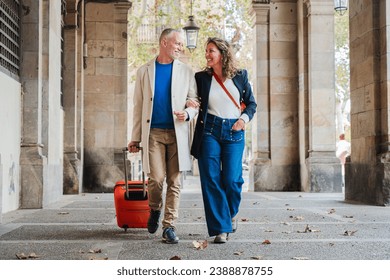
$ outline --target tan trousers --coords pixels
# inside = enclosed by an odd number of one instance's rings
[[[178,212],[180,196],[180,175],[178,160],[177,143],[174,129],[164,129],[152,128],[150,132],[149,141],[149,157],[150,169],[148,185],[149,195],[149,205],[152,210],[161,210],[163,207],[163,191],[164,179],[166,178],[167,187],[166,192],[164,213],[164,217],[162,222],[163,228],[174,227],[174,223],[178,217]]]

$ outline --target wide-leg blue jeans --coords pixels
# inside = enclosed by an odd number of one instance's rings
[[[206,121],[201,147],[200,154],[198,161],[202,192],[208,231],[210,236],[232,232],[232,219],[238,213],[241,200],[241,192],[244,181],[242,177],[242,159],[245,142],[245,135],[244,131],[235,131],[231,129],[233,125],[238,119],[225,119],[209,114]]]

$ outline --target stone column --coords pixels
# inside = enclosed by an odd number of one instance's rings
[[[308,172],[310,188],[311,192],[342,192],[342,184],[340,163],[335,154],[336,137],[335,120],[335,91],[334,86],[335,82],[334,61],[334,9],[332,0],[304,0],[307,6],[308,32],[307,36],[308,44],[308,85],[309,109],[308,113],[309,119],[309,156],[306,161]]]
[[[258,110],[252,125],[254,138],[253,145],[253,160],[251,164],[251,187],[256,191],[288,191],[299,190],[300,185],[299,170],[298,135],[297,57],[297,42],[296,3],[283,1],[254,1],[252,5],[252,14],[254,18],[255,42],[255,65],[254,90],[258,106]]]
[[[389,83],[389,51],[390,47],[389,32],[390,15],[388,11],[390,6],[390,0],[383,1],[369,1],[362,5],[355,1],[350,1],[350,62],[351,74],[350,78],[351,90],[351,153],[350,161],[346,163],[346,179],[345,196],[347,201],[351,201],[376,205],[390,205],[390,139],[389,135],[390,127],[389,102],[390,98]]]
[[[85,16],[86,26],[84,42],[87,50],[84,73],[84,157],[84,187],[86,191],[112,191],[116,181],[123,178],[123,163],[121,149],[127,145],[127,20],[128,11],[131,3],[101,4],[91,2],[85,5]]]
[[[21,61],[20,78],[23,92],[22,121],[22,134],[20,164],[21,174],[21,197],[20,208],[42,208],[44,176],[45,167],[47,163],[47,159],[42,153],[43,144],[42,143],[42,78],[42,28],[42,0],[35,1],[22,0],[21,23],[21,35],[23,48],[21,54]]]
[[[269,103],[269,69],[270,65],[269,56],[269,20],[270,6],[264,1],[259,1],[252,4],[252,14],[254,26],[254,59],[255,63],[254,65],[253,89],[256,99],[258,105],[257,112],[252,121],[252,152],[253,158],[250,164],[250,177],[249,188],[253,190],[263,189],[259,186],[264,178],[262,175],[267,168],[271,165],[270,154],[270,144],[269,140],[270,136],[269,119],[270,112]]]
[[[63,105],[65,113],[64,120],[64,183],[63,190],[65,194],[79,193],[81,190],[81,183],[79,179],[80,175],[80,159],[78,150],[80,129],[79,122],[79,110],[80,102],[78,98],[78,59],[76,46],[78,45],[77,26],[77,3],[74,1],[67,1],[67,13],[64,22],[64,55],[63,86]]]
[[[306,160],[309,155],[309,132],[307,128],[309,127],[309,113],[308,78],[308,36],[307,38],[308,33],[307,6],[302,2],[305,0],[298,0],[298,7],[297,15],[298,21],[298,59],[299,103],[299,152],[300,164],[301,190],[306,192],[310,191],[310,179],[306,165]]]
[[[379,3],[372,3],[375,12],[372,13],[373,21],[376,21],[379,26],[379,32],[380,36],[379,47],[381,51],[380,64],[381,73],[380,76],[381,81],[380,92],[380,96],[381,128],[380,153],[377,159],[378,165],[376,169],[379,174],[376,185],[375,194],[376,199],[375,204],[390,206],[390,115],[389,111],[390,91],[390,75],[389,77],[390,69],[390,38],[389,34],[390,26],[390,15],[389,11],[390,5],[390,0],[386,0]],[[380,46],[385,46],[384,48],[380,48]]]

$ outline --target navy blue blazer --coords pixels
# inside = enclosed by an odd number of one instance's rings
[[[206,71],[196,72],[195,77],[197,88],[197,92],[200,103],[200,108],[196,124],[194,136],[193,141],[191,148],[191,154],[196,158],[198,158],[200,150],[201,142],[206,121],[208,109],[209,95],[212,79],[212,75]],[[232,79],[240,94],[240,101],[245,103],[246,107],[243,113],[247,114],[250,120],[252,119],[255,113],[257,105],[253,93],[252,88],[248,80],[248,75],[247,70],[244,69],[239,71]]]

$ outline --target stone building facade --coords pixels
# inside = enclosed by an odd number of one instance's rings
[[[123,176],[121,150],[127,142],[128,105],[127,18],[132,11],[132,1],[86,0],[0,0],[2,21],[7,23],[0,26],[1,38],[0,67],[0,145],[0,214],[19,208],[42,208],[56,201],[64,194],[76,194],[87,191],[95,192],[110,191],[117,179]],[[253,157],[250,170],[250,190],[257,191],[341,192],[341,169],[335,154],[336,132],[335,123],[334,30],[333,0],[253,0],[252,7],[254,42],[253,84],[259,110],[253,121]],[[388,9],[390,0],[363,1],[350,1],[350,37],[352,124],[352,154],[346,167],[345,200],[377,205],[388,205],[390,197],[388,140],[389,130],[388,97]]]

